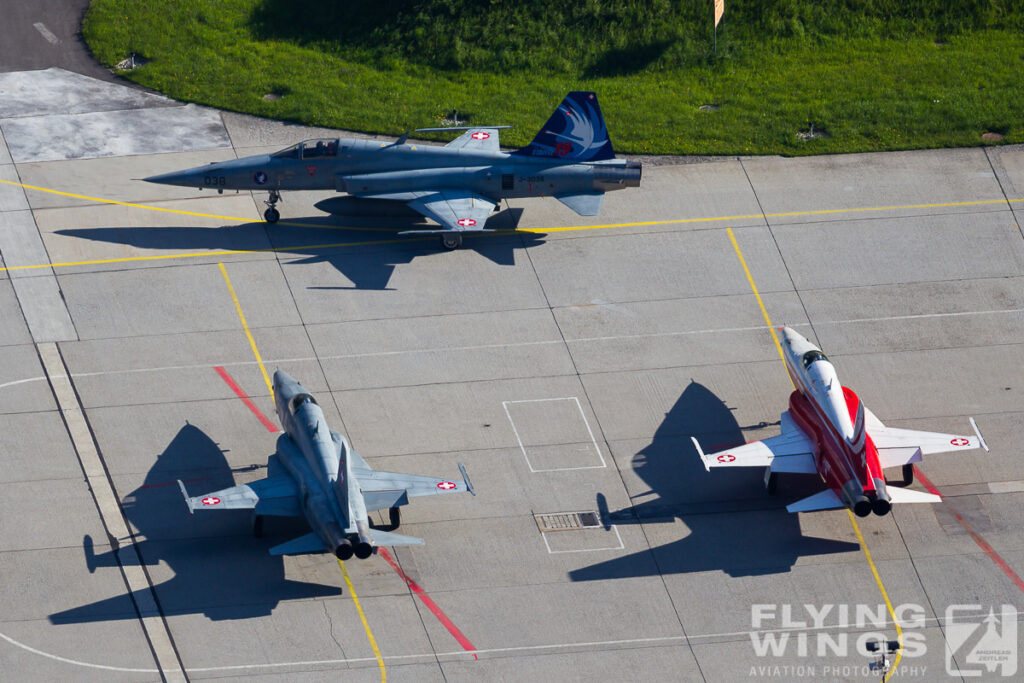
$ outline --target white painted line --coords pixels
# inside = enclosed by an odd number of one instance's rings
[[[60,42],[56,35],[51,32],[43,23],[39,22],[32,24],[42,36],[45,39],[51,44],[56,45]]]
[[[565,531],[553,532],[541,532],[546,547],[549,554],[559,554],[572,553],[591,552],[617,550],[624,550],[624,545],[616,525],[611,525],[611,529],[615,531],[615,534],[618,540],[618,546],[612,547],[591,548],[574,550],[564,550],[554,551],[551,549],[546,536],[547,533],[565,533]]]
[[[115,549],[128,590],[132,595],[141,623],[155,655],[164,681],[186,681],[168,629],[152,593],[153,587],[146,572],[134,538],[129,531],[116,496],[94,442],[82,408],[55,343],[41,343],[37,345],[44,369],[48,376],[61,412],[107,533],[116,541]]]
[[[578,397],[567,397],[503,401],[503,407],[511,425],[518,444],[531,473],[569,471],[606,468],[607,464],[597,443],[590,425],[583,411]],[[530,460],[510,412],[508,406],[512,404],[552,402],[554,401],[575,401],[578,410],[583,421],[592,444],[601,464],[597,465],[559,468],[534,468]]]
[[[264,359],[264,364],[277,364],[373,357],[435,353],[445,351],[461,351],[491,349],[501,349],[567,343],[608,341],[665,337],[676,337],[705,334],[768,330],[766,325],[757,326],[710,329],[645,334],[593,337],[559,340],[446,347],[400,351],[373,352],[319,356]],[[259,364],[255,360],[232,361],[225,360],[213,363],[187,364],[73,373],[72,378],[198,369],[210,369],[217,366],[226,367],[241,367]],[[969,315],[1024,314],[1024,308],[949,313],[927,314],[825,321],[816,322],[815,325],[837,325],[867,322],[878,322],[928,318],[960,317]],[[792,328],[807,327],[807,323],[793,323]],[[8,385],[0,383],[0,389]],[[563,400],[559,399],[537,399],[542,400]],[[521,401],[509,401],[508,403],[516,403]]]
[[[1005,493],[1020,492],[1024,491],[1024,481],[1016,481],[994,482],[987,484],[992,493]]]
[[[498,655],[547,651],[567,651],[591,648],[606,649],[613,647],[651,647],[697,640],[731,638],[748,642],[752,634],[782,633],[789,632],[797,633],[823,631],[863,631],[857,624],[832,624],[817,626],[795,627],[700,634],[593,641],[568,642],[480,649],[469,652],[462,650],[416,654],[386,655],[381,658],[387,662],[410,661],[420,659],[432,662],[442,659],[447,661],[468,659],[474,655]],[[190,674],[299,667],[330,666],[370,663],[377,665],[377,657],[362,657],[318,660],[302,660],[287,662],[272,662],[188,668]],[[0,632],[0,638],[17,647],[46,658],[82,667],[133,673],[160,673],[155,669],[140,669],[97,664],[66,658],[31,647]],[[931,622],[941,627],[946,624],[945,618],[923,617],[920,628],[926,628]],[[876,625],[883,628],[891,626],[893,622],[885,621]],[[904,628],[911,628],[910,624],[903,624]],[[1024,612],[1017,611],[1018,618]],[[984,616],[982,610],[978,616]]]

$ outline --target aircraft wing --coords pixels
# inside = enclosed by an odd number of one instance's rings
[[[178,483],[184,497],[190,513],[200,510],[252,509],[258,514],[282,516],[303,516],[299,502],[299,491],[293,479],[286,473],[253,482],[228,488],[198,496],[190,496],[180,479]]]
[[[464,467],[460,462],[459,466],[462,477],[462,481],[418,475],[380,471],[365,467],[353,468],[353,473],[363,494],[367,512],[408,504],[408,499],[421,496],[463,492],[475,493]]]
[[[912,453],[919,449],[922,455],[954,451],[969,450],[979,448],[989,450],[973,418],[969,418],[975,434],[971,436],[940,433],[887,427],[871,412],[866,410],[868,433],[879,452],[880,457],[883,461],[894,460],[887,457],[887,451]]]
[[[709,454],[705,454],[695,438],[691,438],[700,455],[706,470],[710,471],[710,467],[771,467],[771,472],[803,473],[812,474],[817,472],[813,456],[814,449],[811,441],[792,419],[787,411],[781,415],[781,434],[777,436]]]
[[[494,201],[484,196],[466,190],[454,189],[446,189],[429,192],[414,192],[415,197],[407,200],[407,205],[423,215],[439,223],[443,229],[439,230],[426,230],[406,231],[398,234],[454,232],[485,232],[484,225],[496,206]]]
[[[484,152],[495,153],[500,152],[499,139],[499,130],[496,128],[477,128],[468,130],[457,138],[444,146],[455,149],[464,149],[475,152]]]

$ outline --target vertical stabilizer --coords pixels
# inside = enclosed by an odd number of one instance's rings
[[[559,159],[578,162],[607,160],[615,157],[595,92],[573,91],[568,94],[530,144],[517,150],[512,154]]]

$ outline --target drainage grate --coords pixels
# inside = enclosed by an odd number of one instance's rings
[[[540,532],[566,531],[600,526],[600,521],[598,513],[591,511],[571,512],[540,514],[534,514]]]

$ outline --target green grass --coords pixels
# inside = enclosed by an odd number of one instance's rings
[[[453,108],[476,124],[513,124],[516,129],[502,133],[503,145],[525,145],[564,95],[574,88],[598,92],[617,152],[658,154],[804,154],[978,145],[984,132],[1001,132],[1007,142],[1024,142],[1024,1],[964,0],[951,9],[938,0],[820,0],[815,4],[790,0],[730,0],[719,32],[718,55],[712,54],[709,2],[558,0],[532,3],[501,0],[337,1],[327,0],[93,0],[82,32],[99,61],[112,66],[133,51],[149,62],[124,76],[178,99],[302,123],[376,133],[398,134],[409,128],[435,125]],[[827,136],[803,141],[796,134],[812,126]],[[702,104],[720,104],[718,111],[699,111]]]

